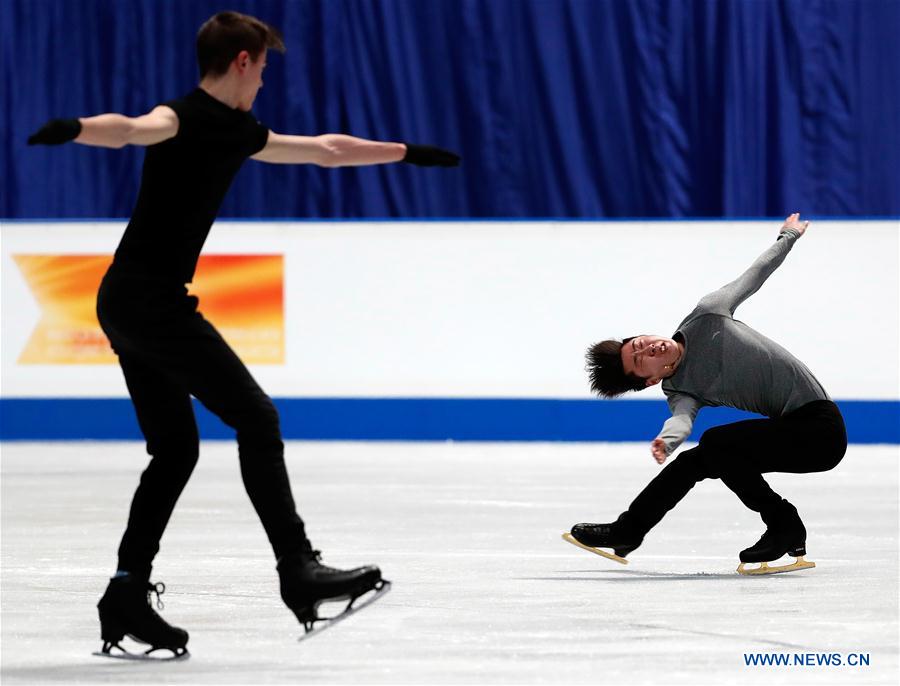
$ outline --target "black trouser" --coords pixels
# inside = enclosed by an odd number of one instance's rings
[[[645,533],[658,523],[688,492],[698,482],[708,478],[718,478],[739,497],[746,507],[761,514],[764,520],[778,508],[782,501],[761,475],[770,472],[801,473],[828,471],[840,462],[848,446],[843,419],[836,405],[832,401],[820,400],[811,402],[779,418],[742,421],[709,429],[702,436],[697,446],[680,454],[637,496],[628,509],[629,518]]]
[[[101,283],[97,308],[99,321],[116,352],[152,459],[142,475],[131,506],[128,524],[119,549],[119,569],[148,577],[161,538],[177,500],[191,475],[199,454],[199,440],[191,399],[192,395],[236,431],[242,480],[277,557],[310,548],[301,518],[297,515],[284,462],[278,414],[272,402],[214,327],[197,310],[197,297],[189,296],[185,287],[149,278],[119,275],[114,266]]]

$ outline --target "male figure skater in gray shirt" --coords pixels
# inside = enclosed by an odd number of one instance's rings
[[[641,544],[645,535],[701,480],[718,477],[753,511],[759,512],[767,528],[760,541],[740,553],[739,573],[766,573],[798,569],[815,565],[804,561],[806,531],[795,507],[775,493],[762,476],[768,472],[808,473],[833,469],[846,452],[847,440],[842,414],[810,370],[787,350],[733,317],[736,308],[759,288],[781,263],[809,225],[796,214],[787,217],[776,241],[738,279],[703,297],[670,338],[648,335],[599,342],[590,348],[587,354],[592,390],[607,398],[662,383],[672,414],[651,444],[651,454],[661,465],[690,434],[696,414],[702,406],[729,406],[761,414],[766,417],[716,427],[704,432],[697,446],[680,454],[646,487],[615,522],[604,524],[577,523],[564,538],[602,555],[622,559]],[[788,553],[798,559],[794,564],[773,568],[766,564]],[[763,563],[757,568],[744,569],[746,563]],[[597,549],[613,548],[615,557]]]

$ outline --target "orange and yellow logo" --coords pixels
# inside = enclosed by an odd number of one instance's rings
[[[13,256],[41,309],[41,318],[17,361],[21,364],[116,364],[116,358],[96,318],[96,296],[101,280],[112,260],[110,255],[43,255],[21,254]],[[201,311],[213,323],[243,361],[252,364],[284,364],[283,284],[283,255],[205,255],[200,257],[190,293],[199,297]]]

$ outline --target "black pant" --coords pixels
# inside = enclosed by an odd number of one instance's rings
[[[708,478],[718,478],[739,497],[746,507],[761,514],[764,520],[778,508],[782,501],[761,475],[770,472],[801,473],[828,471],[840,462],[848,446],[843,419],[836,405],[832,401],[820,400],[811,402],[779,418],[742,421],[709,429],[702,436],[698,446],[680,454],[637,496],[628,509],[629,518],[646,533],[662,519],[688,492],[698,482]]]
[[[236,431],[243,482],[277,557],[310,548],[301,518],[297,515],[284,462],[278,414],[272,402],[214,327],[197,310],[197,298],[188,295],[185,286],[119,273],[115,265],[103,279],[98,296],[97,313],[102,327],[116,352],[152,459],[142,475],[131,506],[128,524],[119,549],[119,569],[148,577],[161,538],[176,503],[193,470],[199,456],[199,439],[191,399],[192,395]]]

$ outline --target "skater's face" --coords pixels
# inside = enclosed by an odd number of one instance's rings
[[[240,89],[238,108],[244,111],[249,111],[252,107],[258,92],[263,86],[262,74],[266,66],[266,49],[254,60],[247,51],[242,51],[235,59],[239,79]]]
[[[654,335],[643,335],[633,338],[622,346],[621,353],[623,367],[626,374],[645,379],[647,387],[656,384],[663,379],[674,374],[682,355],[682,349],[673,339]]]

